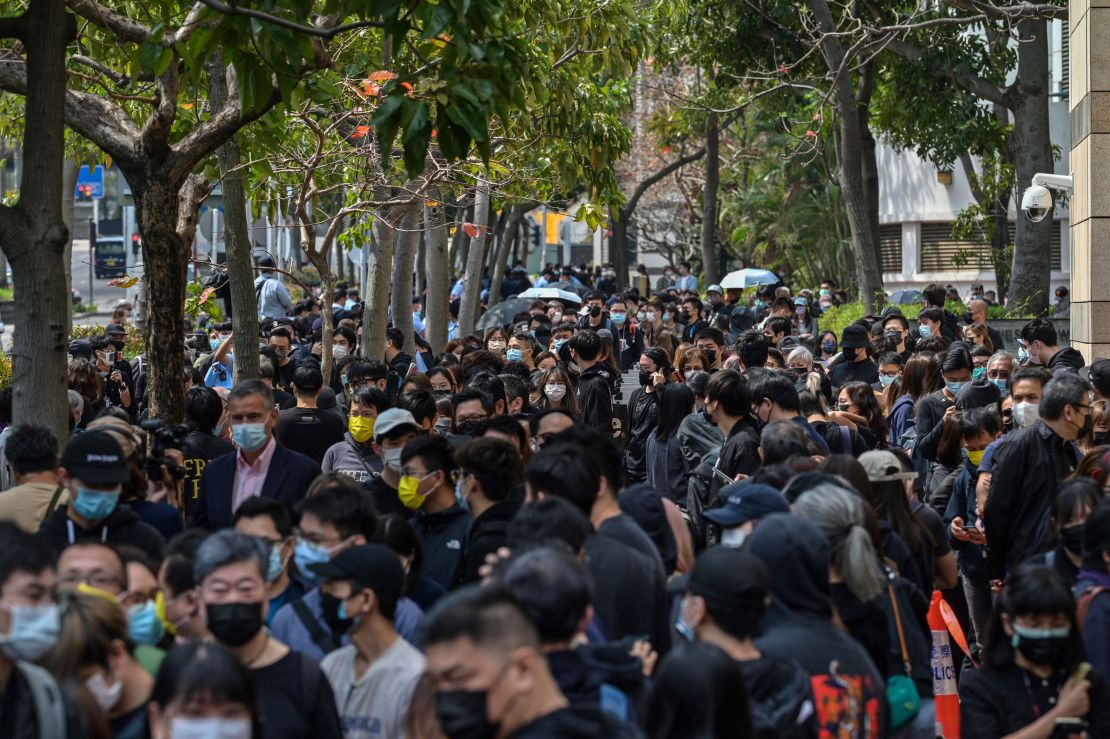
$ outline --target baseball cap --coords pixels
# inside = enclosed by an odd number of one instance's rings
[[[883,450],[872,450],[860,455],[858,460],[865,470],[870,482],[883,482],[899,480],[914,479],[918,476],[916,472],[904,472],[899,459],[893,453]]]
[[[73,357],[78,358],[91,359],[93,350],[90,342],[83,339],[77,339],[69,342],[68,347],[68,354]]]
[[[713,284],[708,286],[706,290],[707,293],[712,292],[716,292],[720,294],[724,293],[722,286],[718,284]]]
[[[367,588],[373,590],[380,601],[395,603],[400,597],[404,583],[404,573],[398,557],[390,548],[382,544],[373,543],[353,547],[342,552],[327,562],[309,564],[308,568],[321,579],[349,580],[355,583],[360,589]]]
[[[808,306],[808,300],[803,296],[799,296],[794,299],[794,306]]]
[[[1095,361],[1088,367],[1085,367],[1079,370],[1079,375],[1090,382],[1103,396],[1110,396],[1110,359],[1103,358]]]
[[[139,437],[129,423],[113,416],[101,416],[88,424],[87,431],[97,430],[110,434],[120,446],[125,457],[130,457],[140,445]]]
[[[955,398],[955,405],[958,410],[963,411],[978,408],[984,408],[997,404],[1001,398],[1001,392],[995,384],[985,379],[967,384],[958,392]]]
[[[410,411],[398,408],[392,408],[378,414],[375,420],[373,438],[377,441],[399,428],[409,426],[416,431],[420,432],[421,428]]]
[[[769,604],[770,596],[770,576],[765,564],[753,554],[742,549],[727,547],[713,547],[698,557],[686,582],[685,591],[704,599],[710,616],[726,613],[748,613],[756,621]]]
[[[125,328],[120,324],[115,323],[111,324],[108,324],[105,329],[105,334],[125,334],[126,332]]]
[[[61,458],[61,465],[72,476],[86,483],[99,484],[122,483],[129,479],[130,473],[123,451],[118,441],[108,432],[101,430],[90,430],[73,437],[66,446]]]
[[[870,346],[866,329],[864,327],[854,324],[845,327],[842,331],[840,344],[842,348],[858,348]]]
[[[715,523],[726,528],[738,526],[751,520],[758,519],[777,512],[789,512],[789,505],[782,494],[769,485],[746,482],[728,484],[718,492],[722,497],[726,497],[726,504],[722,507],[704,511],[702,516]]]

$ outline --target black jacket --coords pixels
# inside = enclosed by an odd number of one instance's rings
[[[454,586],[464,543],[473,520],[469,512],[456,503],[445,510],[429,514],[418,510],[409,521],[420,543],[423,557],[421,575],[439,584],[447,590]]]
[[[1063,372],[1076,372],[1086,364],[1081,354],[1075,349],[1069,347],[1060,350],[1050,358],[1046,367],[1055,374]]]
[[[987,328],[988,336],[991,342],[994,352],[1005,350],[1005,346],[1000,332],[988,325]]]
[[[165,541],[156,529],[141,520],[128,505],[121,503],[107,518],[86,529],[68,517],[66,505],[58,506],[51,515],[44,519],[37,534],[39,538],[56,552],[77,541],[90,540],[105,542],[114,546],[125,545],[135,546],[157,562],[162,558]]]
[[[828,377],[834,389],[838,388],[850,382],[860,381],[872,384],[878,381],[878,368],[874,361],[868,358],[861,362],[849,362],[842,353],[829,368]]]
[[[206,466],[210,460],[233,451],[235,447],[228,441],[217,437],[213,434],[195,430],[188,434],[184,439],[185,445],[183,451],[185,476],[183,482],[184,489],[183,500],[186,519],[191,519],[200,496],[200,479]]]
[[[573,705],[555,711],[537,719],[507,736],[506,739],[639,739],[644,736],[639,728],[629,723],[621,721],[593,706]]]
[[[646,478],[645,448],[647,439],[654,431],[656,426],[658,393],[654,391],[648,394],[642,387],[633,392],[629,402],[627,439],[623,456],[623,466],[628,484],[643,482]]]
[[[662,570],[652,559],[610,536],[594,533],[587,537],[584,547],[587,567],[590,571],[594,585],[593,605],[603,633],[608,640],[619,640],[629,636],[640,637],[647,635],[654,648],[663,655],[670,647],[669,610]]]
[[[646,713],[646,702],[649,691],[640,660],[632,656],[621,643],[587,644],[574,649],[548,653],[547,658],[553,675],[561,691],[572,706],[601,704],[604,694],[606,706],[619,718],[639,725]],[[604,685],[616,689],[622,695],[618,697],[604,692]]]
[[[580,408],[581,424],[607,434],[611,433],[613,416],[612,387],[616,374],[608,364],[600,362],[583,371],[578,378],[577,395]]]
[[[817,728],[813,692],[808,675],[793,661],[765,656],[758,659],[739,663],[744,674],[755,739],[806,739],[817,736]]]
[[[232,526],[232,508],[238,451],[234,451],[214,459],[207,464],[200,480],[200,495],[191,524],[215,531]],[[277,444],[261,489],[261,497],[272,498],[290,507],[303,498],[312,482],[320,473],[320,467],[310,458]]]
[[[463,548],[457,578],[458,585],[480,582],[479,570],[484,563],[487,555],[495,552],[506,544],[507,538],[506,534],[508,525],[519,509],[519,504],[508,501],[494,505],[472,521]]]
[[[946,397],[943,390],[938,390],[918,400],[915,418],[915,426],[917,433],[917,439],[914,453],[930,461],[935,461],[937,456],[938,448],[943,432],[943,417],[947,409],[955,403]]]
[[[1063,440],[1039,419],[1033,426],[1010,432],[996,448],[993,458],[991,486],[983,514],[987,537],[987,550],[994,577],[1000,577],[1034,554],[1051,549],[1055,544],[1051,530],[1050,519],[1060,482],[1074,471],[1081,455],[1074,443]]]
[[[614,348],[621,372],[627,371],[637,363],[644,349],[644,333],[639,327],[627,319],[621,327],[613,332],[615,344]]]
[[[739,473],[753,475],[762,464],[759,454],[760,440],[759,432],[750,418],[741,418],[731,429],[727,438],[721,447],[716,469],[732,480]],[[711,506],[724,482],[715,475],[710,484],[709,502]]]

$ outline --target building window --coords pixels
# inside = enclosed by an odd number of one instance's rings
[[[921,223],[921,247],[919,253],[919,272],[943,272],[980,271],[986,269],[993,269],[989,245],[956,239],[952,235],[952,222]],[[1051,270],[1061,270],[1062,226],[1060,220],[1053,224],[1050,246],[1051,252]],[[1016,223],[1009,222],[1009,237],[1011,245],[1016,241]]]
[[[902,269],[902,223],[881,225],[879,231],[881,262],[881,271],[885,273],[900,273]]]

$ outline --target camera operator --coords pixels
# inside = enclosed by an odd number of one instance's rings
[[[184,438],[183,461],[181,465],[184,469],[182,500],[182,509],[187,519],[192,516],[199,499],[199,486],[200,478],[208,461],[218,456],[234,451],[233,445],[228,441],[217,436],[214,431],[225,411],[224,402],[215,390],[207,387],[191,387],[186,392],[186,422],[189,432]]]
[[[105,334],[92,340],[92,346],[96,370],[100,374],[104,387],[104,396],[110,406],[121,408],[128,412],[128,415],[133,417],[133,382],[130,364],[122,359],[122,355]]]

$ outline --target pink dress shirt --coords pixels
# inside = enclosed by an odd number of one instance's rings
[[[236,472],[234,482],[232,504],[231,510],[233,514],[243,502],[253,497],[260,496],[276,446],[276,441],[272,436],[259,456],[253,463],[247,462],[239,449],[236,458]]]

